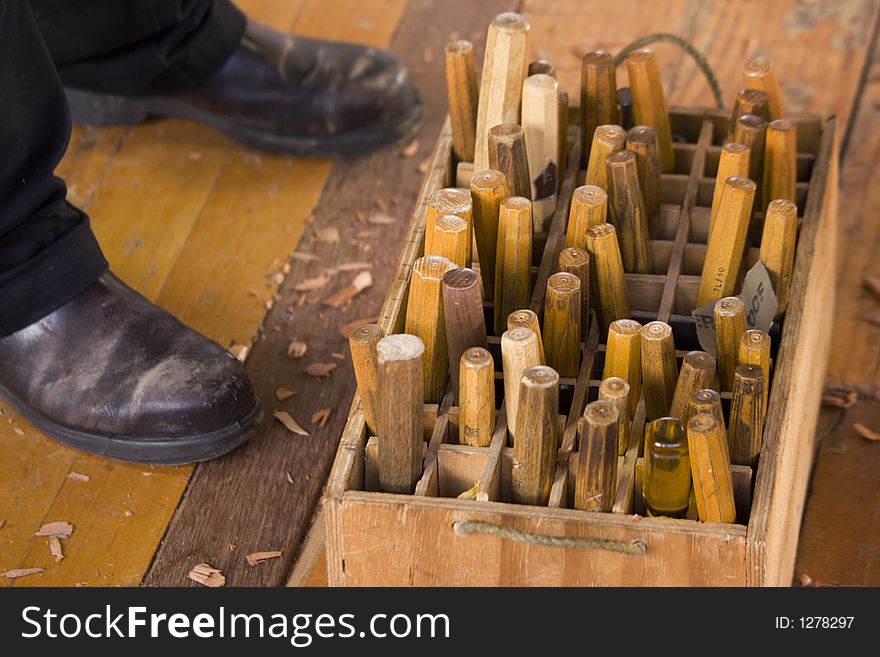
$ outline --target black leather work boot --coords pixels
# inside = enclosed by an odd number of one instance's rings
[[[245,145],[260,149],[303,155],[340,155],[364,153],[408,137],[417,129],[422,117],[422,99],[401,63],[389,52],[372,47],[311,39],[280,33],[249,21],[242,41],[225,65],[204,84],[184,91],[128,96],[66,88],[74,122],[97,125],[137,123],[151,117],[179,117],[205,122]]]
[[[37,428],[61,443],[90,452],[132,462],[171,465],[207,460],[229,452],[250,437],[262,419],[261,406],[239,362],[226,351],[187,327],[109,274],[105,275],[63,306],[37,322],[0,340],[0,396]]]

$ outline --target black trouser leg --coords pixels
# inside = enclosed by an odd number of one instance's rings
[[[0,336],[12,333],[38,320],[64,304],[105,272],[107,264],[90,229],[88,217],[65,201],[66,187],[53,173],[66,148],[70,133],[70,118],[63,90],[38,28],[32,17],[27,3],[20,0],[0,0]]]
[[[91,91],[131,94],[147,91],[172,91],[190,87],[207,79],[223,65],[239,44],[245,28],[246,17],[228,0],[29,0],[64,85]]]

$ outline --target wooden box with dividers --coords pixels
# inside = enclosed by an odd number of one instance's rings
[[[446,48],[450,116],[440,136],[377,324],[357,328],[350,340],[358,387],[324,497],[330,585],[496,586],[621,585],[790,585],[810,468],[833,308],[837,170],[833,118],[785,113],[773,65],[758,59],[744,65],[744,83],[732,110],[667,107],[653,53],[639,48],[618,63],[606,52],[584,56],[580,108],[570,107],[549,62],[528,60],[527,23],[517,14],[502,14],[491,23],[479,89],[470,44],[456,41]],[[629,88],[617,89],[617,63],[628,71]],[[750,286],[745,272],[763,272],[763,282]]]

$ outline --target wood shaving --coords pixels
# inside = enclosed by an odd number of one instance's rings
[[[67,538],[74,532],[74,527],[69,523],[65,521],[57,521],[49,523],[43,525],[38,532],[35,533],[34,536],[41,537],[57,536],[60,538]]]
[[[807,587],[813,585],[813,579],[806,574],[800,574],[799,580],[802,586]]]
[[[304,371],[307,375],[319,378],[329,376],[332,371],[339,366],[335,363],[328,363],[318,362],[316,363],[312,363],[305,368]]]
[[[368,223],[374,225],[389,225],[394,224],[398,221],[396,218],[386,214],[380,213],[371,215],[368,219]]]
[[[345,356],[343,353],[337,352],[331,352],[330,356],[338,360],[345,360]]]
[[[418,151],[419,146],[419,142],[417,139],[413,139],[411,142],[401,149],[400,154],[404,157],[411,157],[415,155]]]
[[[239,344],[234,344],[229,347],[229,352],[239,361],[243,363],[246,359],[248,355],[249,351],[249,347],[247,345]]]
[[[67,478],[83,483],[89,482],[90,478],[89,476],[81,473],[75,472],[71,472],[67,474]]]
[[[457,496],[457,499],[468,500],[476,500],[477,493],[479,488],[479,482],[477,479],[472,487],[464,491]]]
[[[300,341],[296,340],[292,340],[288,346],[287,355],[290,358],[300,358],[306,354],[308,347],[307,343]]]
[[[284,401],[288,399],[296,394],[296,392],[283,387],[278,387],[275,392],[276,399],[279,401]]]
[[[229,552],[233,552],[237,549],[237,545],[234,544],[229,542],[228,547]]]
[[[431,162],[431,158],[432,157],[428,156],[417,165],[417,171],[422,174],[426,174],[430,167]]]
[[[324,288],[331,278],[325,274],[318,275],[319,276],[305,280],[294,286],[294,290],[302,292],[319,290]]]
[[[319,428],[324,428],[327,424],[329,420],[332,413],[332,409],[328,408],[324,408],[314,413],[311,418],[311,422],[318,425]]]
[[[315,234],[317,241],[327,243],[338,243],[340,240],[340,233],[337,227],[332,226],[317,229]]]
[[[277,411],[272,415],[284,425],[287,430],[293,433],[305,436],[310,436],[310,434],[286,412],[282,411]]]
[[[63,555],[61,543],[57,536],[53,536],[49,538],[49,545],[50,551],[56,562],[60,562],[64,558]]]
[[[43,568],[20,568],[18,569],[12,569],[2,573],[0,573],[0,577],[5,577],[8,579],[14,579],[41,573],[45,572]]]
[[[880,298],[880,276],[876,276],[866,275],[864,278],[864,282],[869,289],[876,295]]]
[[[278,558],[282,556],[282,552],[278,550],[266,551],[257,552],[246,555],[246,560],[250,566],[254,566],[267,560]]]
[[[271,282],[275,285],[280,285],[284,280],[284,274],[281,272],[277,272],[270,278]]]
[[[822,400],[822,404],[828,406],[839,408],[848,408],[855,404],[858,400],[858,394],[856,391],[834,390],[827,390],[823,393]]]
[[[380,318],[377,316],[367,318],[357,319],[347,323],[340,327],[339,332],[342,337],[347,340],[349,339],[354,330],[365,324],[373,324],[378,322]]]
[[[131,511],[129,510],[125,510],[123,515],[127,518],[129,518],[133,516],[135,514]]]
[[[362,292],[372,286],[373,280],[371,273],[368,271],[363,271],[356,275],[354,279],[349,284],[328,297],[324,300],[323,304],[329,306],[338,308],[346,305]]]
[[[287,471],[286,476],[288,483],[293,484],[294,482],[294,481],[289,471],[288,473]]]
[[[870,429],[864,425],[860,423],[855,423],[853,426],[854,430],[863,438],[867,440],[874,441],[880,441],[880,434]]]
[[[13,426],[13,431],[18,435],[23,436],[25,433],[21,428],[17,426]]]
[[[294,259],[302,261],[313,261],[318,259],[318,255],[302,252],[294,252],[291,257]],[[287,272],[284,273],[289,273],[289,268]]]
[[[188,574],[188,578],[193,581],[210,588],[223,587],[226,583],[226,579],[222,572],[206,563],[199,563]]]

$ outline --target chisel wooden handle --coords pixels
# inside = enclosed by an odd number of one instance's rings
[[[565,90],[560,87],[557,91],[558,98],[557,102],[558,116],[557,122],[558,132],[558,141],[559,151],[557,160],[559,169],[557,177],[557,194],[561,188],[567,170],[569,150],[568,136],[569,128],[569,97]]]
[[[505,174],[509,191],[512,196],[521,196],[527,199],[531,199],[531,187],[525,141],[523,128],[516,124],[501,124],[490,128],[488,142],[490,167],[500,171]]]
[[[560,252],[558,264],[559,270],[577,276],[580,282],[581,297],[580,310],[581,339],[585,341],[589,332],[590,312],[590,288],[591,282],[589,274],[590,261],[588,252],[581,248],[568,247]]]
[[[487,347],[487,334],[478,274],[471,269],[459,268],[446,272],[442,279],[442,289],[443,311],[445,320],[447,347],[454,398],[456,402],[460,401],[458,370],[458,364],[463,353],[470,347]]]
[[[715,304],[713,314],[714,318],[716,345],[716,360],[720,389],[724,391],[731,391],[733,387],[735,370],[738,364],[739,345],[741,337],[746,331],[745,303],[737,297],[724,297]]]
[[[626,133],[619,125],[606,124],[597,126],[593,135],[591,148],[585,176],[585,185],[592,185],[607,190],[607,182],[606,159],[611,153],[625,149]]]
[[[520,378],[518,406],[521,412],[517,415],[511,480],[513,501],[517,503],[543,506],[548,502],[554,474],[559,430],[558,418],[559,406],[559,376],[552,368],[545,366],[534,366],[525,370]]]
[[[574,190],[572,198],[566,235],[565,247],[574,247],[586,250],[587,240],[587,231],[589,227],[606,223],[607,217],[607,193],[603,188],[592,185],[583,185]]]
[[[689,407],[694,394],[701,389],[707,388],[713,384],[716,372],[716,360],[706,352],[700,351],[691,351],[685,355],[679,373],[669,413],[670,417],[677,417],[684,425],[688,420]]]
[[[744,88],[739,91],[735,100],[730,121],[726,140],[729,141],[733,138],[734,130],[739,118],[743,115],[749,114],[761,117],[766,120],[768,116],[768,97],[764,92],[758,89],[748,88]]]
[[[769,396],[771,345],[770,335],[764,331],[752,329],[744,332],[740,338],[738,352],[738,365],[750,364],[759,366],[763,373],[764,388],[763,389],[764,410],[765,414]]]
[[[609,223],[613,224],[617,231],[620,250],[625,272],[651,274],[651,252],[649,246],[649,231],[646,211],[638,177],[637,156],[628,150],[622,150],[609,155],[606,160]]]
[[[617,456],[623,456],[628,448],[630,423],[629,418],[629,403],[630,387],[625,379],[618,377],[611,377],[604,379],[600,383],[598,395],[599,399],[611,403],[618,412],[618,427]]]
[[[780,318],[787,308],[789,302],[791,281],[793,270],[797,229],[797,208],[793,202],[782,199],[777,199],[770,202],[764,220],[759,259],[767,268],[779,305],[776,318]]]
[[[426,255],[433,255],[445,257],[458,267],[468,267],[470,258],[471,235],[468,223],[460,217],[455,215],[445,215],[436,219],[434,223],[434,236],[431,242],[430,252],[426,251]]]
[[[507,318],[507,330],[522,327],[531,330],[535,335],[537,339],[539,358],[538,364],[546,364],[545,351],[544,352],[542,333],[538,317],[536,313],[529,309],[519,309],[509,314]]]
[[[524,371],[528,368],[542,364],[538,346],[538,339],[534,332],[521,326],[507,331],[501,336],[501,346],[505,393],[504,398],[509,431],[515,442],[519,397],[519,385]]]
[[[688,414],[688,418],[701,414],[708,414],[713,416],[716,420],[726,436],[726,426],[721,401],[721,397],[718,391],[708,388],[696,391],[691,399]],[[727,446],[726,437],[725,439],[725,449]]]
[[[418,337],[405,334],[395,334],[383,338],[377,343],[379,419],[378,454],[379,483],[382,491],[394,493],[412,493],[422,471],[423,431],[423,361],[424,345]]]
[[[733,141],[749,147],[749,170],[748,177],[758,186],[762,185],[763,178],[764,156],[765,139],[767,122],[761,117],[753,115],[741,115],[735,127]]]
[[[435,222],[441,217],[448,215],[455,215],[461,217],[470,225],[472,217],[472,205],[470,196],[466,190],[455,188],[444,188],[435,191],[429,196],[426,213],[424,255],[430,255],[435,253],[433,242],[435,235]]]
[[[505,123],[519,123],[522,83],[527,73],[528,57],[528,33],[531,26],[523,17],[514,13],[508,12],[497,15],[489,26],[481,78],[476,127],[476,144],[474,162],[474,171],[479,172],[489,168],[488,141],[489,132],[494,126]]]
[[[630,311],[627,289],[622,262],[615,229],[610,223],[589,227],[587,232],[588,238],[587,249],[590,254],[591,270],[591,280],[595,281],[596,301],[599,318],[603,333],[607,331],[611,322],[629,317]]]
[[[644,202],[648,226],[649,236],[656,239],[659,235],[661,226],[661,187],[659,154],[655,129],[650,126],[639,125],[632,128],[627,132],[626,149],[637,156],[636,160],[639,184]]]
[[[614,58],[609,52],[599,50],[585,54],[582,60],[581,71],[581,101],[580,108],[581,114],[582,164],[586,165],[589,161],[594,133],[598,126],[605,125],[618,124],[617,89]]]
[[[556,206],[558,185],[557,179],[560,174],[559,149],[559,136],[558,85],[555,79],[549,75],[537,74],[527,78],[523,85],[522,110],[522,128],[525,139],[525,146],[530,184],[530,196],[533,200],[533,219],[536,232],[546,232]]]
[[[643,326],[641,330],[641,366],[643,387],[642,391],[645,401],[646,417],[651,420],[669,415],[679,374],[671,326],[664,322],[654,321]]]
[[[772,121],[785,117],[782,99],[782,95],[774,67],[769,61],[761,57],[756,57],[748,62],[744,69],[743,83],[746,88],[756,89],[765,93],[767,97],[767,120]]]
[[[617,89],[617,100],[619,119],[619,124],[627,131],[636,125],[634,123],[633,108],[632,93],[630,87],[622,87]]]
[[[473,44],[465,40],[455,40],[445,46],[445,64],[450,121],[453,138],[453,150],[458,161],[473,162],[474,158],[478,97]]]
[[[578,457],[578,467],[574,495],[574,507],[581,510],[610,513],[617,489],[618,433],[618,411],[616,406],[608,401],[598,400],[587,404],[579,423],[581,436]]]
[[[755,184],[749,178],[731,177],[726,180],[720,201],[719,210],[709,238],[696,306],[701,307],[711,300],[717,300],[733,294],[740,268],[755,194]]]
[[[747,465],[755,469],[762,444],[764,414],[764,376],[762,368],[757,365],[741,365],[736,368],[728,431],[728,443],[732,464]]]
[[[541,58],[533,61],[528,64],[527,75],[529,77],[539,74],[547,75],[556,78],[556,66],[549,60]]]
[[[459,424],[459,440],[461,444],[482,447],[486,447],[490,445],[495,426],[495,375],[494,361],[490,353],[483,347],[471,347],[462,354],[459,365],[460,395]]]
[[[447,353],[446,335],[441,292],[441,282],[445,273],[456,267],[447,259],[439,256],[424,256],[413,263],[407,306],[405,325],[406,332],[419,337],[424,344],[423,356],[424,364],[424,381],[425,403],[439,403],[445,394],[448,380],[449,363]]]
[[[494,299],[494,286],[496,262],[496,252],[498,241],[498,225],[501,202],[509,196],[506,177],[501,171],[488,169],[477,173],[472,177],[470,187],[473,209],[473,226],[480,268],[480,272],[484,287],[485,299]]]
[[[384,331],[378,324],[365,324],[353,331],[349,338],[349,344],[352,356],[353,367],[364,414],[365,421],[369,435],[376,435],[378,431],[378,365],[377,344],[385,335]]]
[[[781,198],[796,203],[797,148],[796,125],[793,121],[786,119],[777,119],[769,124],[766,129],[764,150],[763,185],[763,202],[762,209],[766,210],[767,206],[774,200]]]
[[[730,141],[721,148],[710,213],[709,230],[710,235],[720,207],[720,202],[726,180],[731,177],[748,177],[749,173],[750,150],[746,145]]]
[[[648,516],[680,518],[685,517],[689,503],[691,486],[691,476],[686,433],[684,427],[678,419],[667,417],[655,420],[646,426],[643,495]]]
[[[695,498],[699,519],[704,522],[733,523],[736,519],[736,510],[734,502],[732,476],[724,429],[711,414],[698,414],[690,419],[687,426],[688,440],[688,450]]]
[[[576,275],[561,272],[551,275],[548,279],[545,299],[544,322],[545,352],[547,365],[553,368],[563,377],[576,378],[580,367],[581,319],[581,311],[580,306],[581,298],[580,281]]]
[[[633,113],[635,124],[652,126],[656,132],[661,172],[670,174],[674,168],[674,160],[672,148],[671,132],[667,108],[658,67],[654,54],[649,48],[641,48],[627,57],[627,68],[633,103]]]
[[[611,323],[608,332],[603,372],[602,377],[606,380],[617,377],[626,380],[630,388],[628,400],[628,417],[633,418],[641,392],[641,333],[642,325],[637,321],[630,319],[621,319]]]
[[[532,222],[530,201],[526,198],[513,196],[502,201],[499,218],[498,244],[496,250],[495,294],[494,305],[494,323],[496,335],[504,330],[507,316],[515,310],[528,306],[531,294]]]

